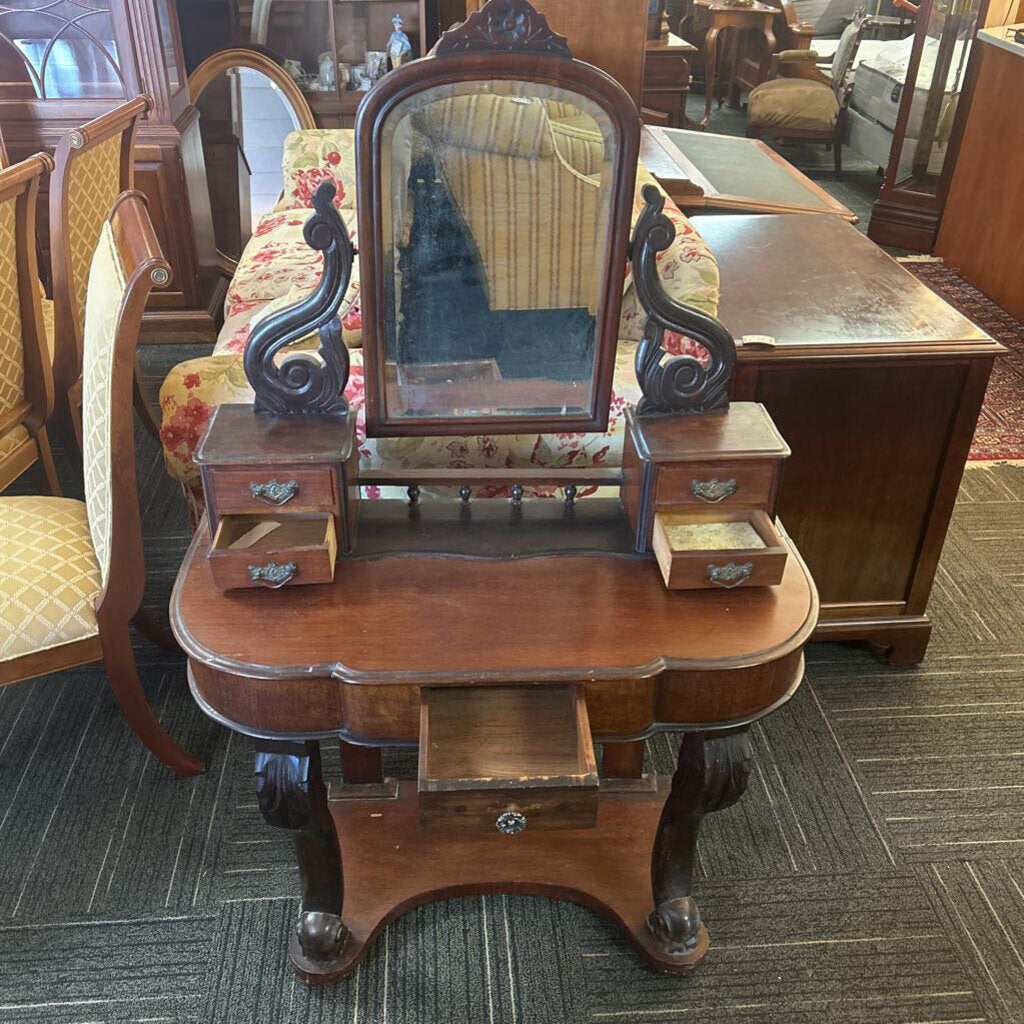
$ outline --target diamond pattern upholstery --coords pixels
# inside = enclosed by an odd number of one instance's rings
[[[100,590],[100,574],[90,535],[85,504],[72,499],[47,497],[0,497],[0,663],[89,637],[99,633],[93,605]]]
[[[0,414],[22,401],[24,394],[24,360],[15,251],[15,198],[0,204]]]
[[[117,322],[127,288],[111,227],[108,221],[103,221],[88,280],[83,355],[83,464],[86,502],[91,535],[101,573],[101,580],[105,584],[109,570],[112,538],[112,462],[111,439],[112,378]]]
[[[4,462],[9,456],[27,440],[31,437],[23,424],[16,424],[9,432],[0,437],[0,463]]]
[[[122,136],[118,133],[106,140],[76,155],[69,168],[68,201],[66,215],[66,231],[72,278],[70,292],[79,325],[84,323],[86,295],[92,257],[104,223],[120,191],[120,156]]]

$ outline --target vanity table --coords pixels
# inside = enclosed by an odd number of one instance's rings
[[[254,740],[257,801],[266,822],[293,834],[303,904],[290,941],[291,964],[307,983],[349,976],[387,921],[425,901],[472,893],[517,892],[574,900],[611,918],[652,968],[681,975],[696,969],[710,941],[691,887],[701,820],[742,796],[751,766],[750,724],[783,705],[803,680],[803,646],[817,624],[815,584],[775,514],[788,447],[761,404],[728,402],[736,345],[722,322],[670,299],[658,279],[657,256],[674,237],[661,193],[650,185],[631,240],[628,236],[639,128],[635,107],[617,82],[579,61],[525,0],[493,0],[439,40],[433,56],[398,68],[367,96],[358,119],[360,279],[364,318],[367,432],[376,437],[603,430],[607,422],[626,255],[648,319],[634,365],[643,397],[626,412],[628,436],[622,470],[358,469],[353,418],[342,394],[349,368],[336,314],[356,257],[328,183],[319,186],[304,237],[324,255],[321,283],[308,298],[258,323],[244,355],[255,405],[218,407],[197,453],[209,508],[178,575],[170,609],[174,632],[188,656],[191,691],[207,715]],[[685,733],[673,778],[642,775],[644,740],[662,730]],[[418,745],[418,779],[394,785],[381,777],[381,749]],[[329,792],[321,771],[320,743],[340,741],[343,785]],[[667,329],[701,340],[708,358],[668,354],[661,345]],[[404,485],[406,497],[366,499],[367,488]],[[287,349],[313,332],[320,337],[317,351]]]

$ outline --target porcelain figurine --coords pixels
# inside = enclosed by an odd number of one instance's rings
[[[304,73],[303,66],[299,60],[288,58],[283,61],[284,70],[296,81],[300,79]]]
[[[404,21],[400,13],[396,13],[391,20],[394,30],[389,37],[387,45],[387,52],[392,70],[410,59],[412,52],[412,47],[408,37],[403,30]]]
[[[319,73],[319,83],[322,90],[328,91],[334,88],[336,80],[336,70],[333,52],[325,52],[320,54],[318,59]]]

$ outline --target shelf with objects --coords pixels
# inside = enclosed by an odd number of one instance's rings
[[[249,17],[240,19],[239,32],[247,33],[251,43],[264,48],[277,57],[301,89],[321,128],[353,127],[358,104],[364,93],[389,70],[423,54],[428,20],[428,0],[254,0]]]

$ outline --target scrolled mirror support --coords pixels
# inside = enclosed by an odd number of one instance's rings
[[[639,416],[679,413],[703,413],[728,410],[728,391],[736,360],[735,342],[727,328],[713,316],[673,300],[664,290],[657,271],[657,254],[670,246],[675,238],[675,227],[663,212],[664,196],[654,185],[646,185],[643,190],[645,207],[637,221],[631,243],[631,256],[634,282],[640,303],[648,315],[643,338],[638,347],[635,360],[636,375],[643,394],[635,409]],[[708,367],[691,355],[671,355],[661,347],[665,330],[675,331],[701,343],[710,354]]]
[[[336,190],[333,182],[323,182],[313,196],[314,215],[307,220],[303,230],[306,242],[312,248],[323,252],[323,270],[319,284],[307,298],[264,319],[252,330],[244,356],[244,370],[255,393],[255,411],[279,414],[347,415],[348,404],[343,394],[349,372],[349,355],[343,340],[338,313],[349,284],[355,253],[347,228],[333,203]],[[284,349],[315,332],[319,333],[320,347],[317,352],[298,351],[281,355]]]

